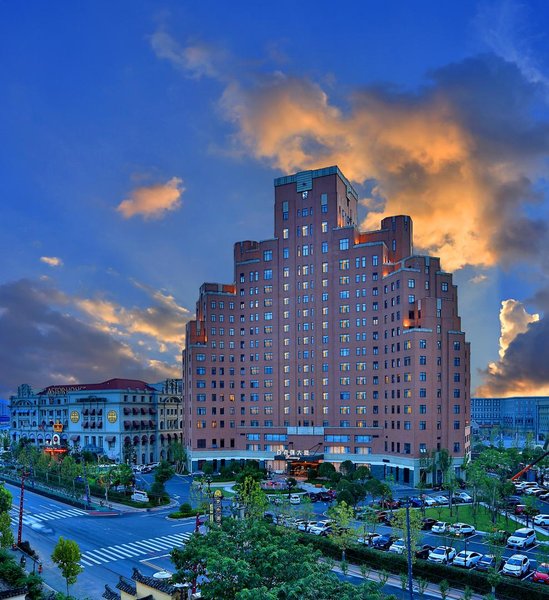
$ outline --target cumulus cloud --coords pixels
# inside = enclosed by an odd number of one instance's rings
[[[499,360],[489,364],[486,370],[482,372],[485,381],[476,391],[477,396],[489,396],[544,395],[549,394],[549,371],[547,367],[547,356],[549,352],[549,321],[545,319],[541,320],[539,314],[529,314],[522,302],[513,299],[509,299],[502,302],[500,313],[501,334],[500,341]]]
[[[42,256],[41,258],[40,256],[40,261],[52,267],[58,267],[63,266],[63,262],[61,258],[55,257]]]
[[[416,244],[421,249],[440,256],[445,269],[453,270],[468,265],[488,266],[536,255],[547,241],[547,223],[529,216],[527,208],[543,200],[533,184],[543,171],[544,160],[549,148],[549,123],[536,121],[529,111],[537,92],[536,85],[526,80],[516,66],[492,55],[472,58],[433,72],[426,87],[413,94],[386,87],[371,87],[356,91],[349,100],[351,108],[345,111],[332,103],[327,93],[317,83],[276,74],[251,88],[234,81],[225,88],[220,102],[225,115],[236,125],[236,141],[255,156],[288,173],[337,163],[350,180],[358,184],[375,181],[377,194],[363,199],[370,212],[362,226],[367,229],[377,228],[382,217],[395,214],[410,214],[414,219]]]
[[[142,353],[130,337],[121,335],[117,336],[98,327],[92,322],[77,316],[77,304],[74,299],[61,292],[50,284],[39,281],[21,280],[0,285],[0,339],[4,340],[0,348],[0,395],[13,393],[21,383],[30,383],[36,390],[51,384],[74,382],[95,382],[114,377],[127,377],[153,382],[168,377],[180,377],[180,368],[171,356],[166,360],[155,359]]]
[[[135,282],[133,283],[145,291],[149,297],[151,304],[144,308],[137,307],[127,308],[104,298],[89,298],[75,299],[75,304],[95,321],[96,326],[106,331],[116,332],[120,335],[141,334],[151,337],[156,341],[159,351],[166,352],[171,348],[166,344],[174,344],[181,348],[184,342],[185,324],[190,317],[189,311],[177,304],[173,296]]]
[[[174,177],[165,183],[139,187],[132,191],[129,198],[122,201],[116,209],[126,218],[130,218],[139,215],[146,219],[159,218],[163,217],[166,212],[175,210],[179,208],[181,204],[181,197],[184,191],[182,178]]]
[[[488,276],[486,274],[480,273],[471,278],[469,281],[473,284],[479,284],[484,282],[488,280]]]

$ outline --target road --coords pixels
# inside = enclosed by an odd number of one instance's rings
[[[52,551],[60,536],[78,542],[82,555],[82,565],[84,570],[71,590],[71,595],[80,599],[101,599],[106,582],[114,588],[122,575],[129,578],[135,566],[145,574],[151,575],[160,570],[173,570],[169,556],[171,549],[184,544],[194,530],[195,520],[191,518],[175,522],[167,519],[167,515],[172,509],[155,510],[150,512],[136,511],[112,517],[90,516],[84,511],[34,493],[25,489],[25,506],[22,538],[29,541],[32,548],[37,551],[43,564],[43,579],[55,589],[65,591],[65,583],[51,557]],[[12,515],[16,532],[19,509],[19,488],[10,485],[6,485],[13,495]],[[32,570],[33,565],[27,562],[27,569]],[[47,528],[37,532],[37,527]],[[177,479],[172,485],[178,487]]]

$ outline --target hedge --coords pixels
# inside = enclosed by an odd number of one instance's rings
[[[486,574],[475,570],[448,566],[419,559],[415,561],[413,566],[414,578],[421,577],[433,583],[438,583],[443,580],[447,580],[451,587],[463,589],[467,586],[476,592],[483,594],[488,594],[492,590]],[[349,563],[356,564],[366,564],[376,570],[383,570],[396,575],[407,571],[407,562],[404,556],[363,547],[351,547],[346,550],[346,558]],[[502,582],[496,586],[496,594],[498,598],[513,600],[549,599],[549,586],[524,581],[516,580],[503,576]],[[341,548],[332,542],[329,538],[305,534],[300,536],[300,542],[313,545],[324,554],[337,560],[341,559]]]

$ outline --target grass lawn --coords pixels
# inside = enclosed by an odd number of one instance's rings
[[[463,522],[474,525],[477,530],[487,532],[500,529],[512,532],[519,528],[525,526],[510,518],[506,519],[505,515],[498,515],[498,521],[493,525],[489,510],[483,506],[479,506],[475,517],[472,505],[468,504],[460,504],[452,506],[452,516],[450,516],[450,509],[444,506],[440,507],[429,508],[425,510],[426,517],[435,518],[438,520],[450,523]],[[549,540],[548,536],[537,533],[538,540]]]

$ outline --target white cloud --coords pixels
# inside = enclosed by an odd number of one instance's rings
[[[58,267],[63,266],[63,262],[61,258],[55,257],[42,256],[41,258],[40,256],[40,261],[52,267]]]
[[[126,218],[130,218],[139,215],[146,219],[153,218],[160,218],[164,216],[166,212],[178,209],[181,205],[181,197],[184,191],[182,178],[174,177],[165,183],[139,187],[132,191],[129,198],[122,201],[116,209]]]

